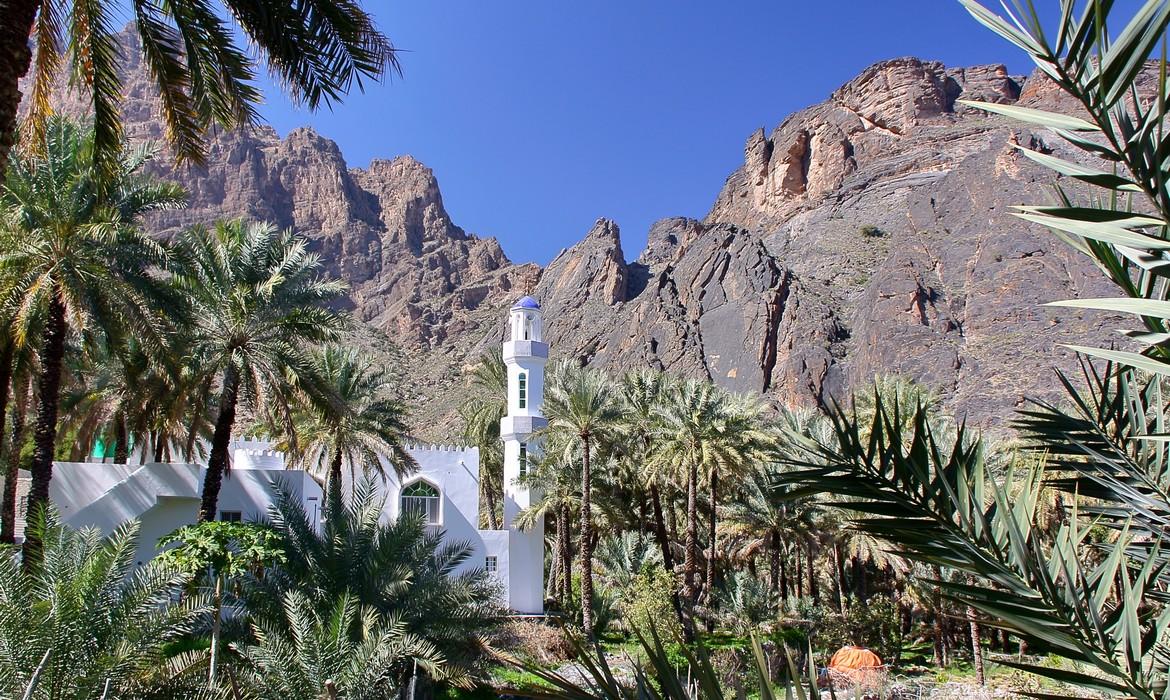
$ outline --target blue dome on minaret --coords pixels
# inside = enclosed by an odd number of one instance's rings
[[[525,296],[519,300],[512,308],[536,309],[540,309],[540,305],[532,296]]]

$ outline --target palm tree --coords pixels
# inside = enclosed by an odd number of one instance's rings
[[[684,631],[689,642],[694,639],[694,612],[699,590],[699,540],[698,488],[701,474],[717,474],[720,468],[728,469],[741,462],[746,456],[738,452],[734,440],[723,440],[723,431],[729,419],[729,404],[727,395],[711,383],[689,379],[673,388],[668,398],[660,407],[660,420],[648,460],[659,469],[677,469],[683,473],[687,491],[686,505],[687,518],[682,598],[685,618]]]
[[[464,424],[463,434],[468,441],[480,449],[480,477],[481,499],[485,506],[487,525],[489,529],[499,529],[499,497],[502,492],[503,480],[503,445],[500,435],[500,423],[507,410],[507,370],[502,355],[502,348],[495,347],[486,352],[474,369],[472,375],[472,397],[460,407],[460,415]]]
[[[576,451],[578,443],[582,466],[581,489],[581,521],[580,548],[582,621],[585,629],[592,637],[594,620],[592,608],[593,586],[592,555],[594,544],[592,524],[592,482],[591,459],[619,429],[624,413],[613,383],[601,373],[573,366],[567,363],[559,363],[550,374],[550,386],[543,408],[548,421],[548,435],[560,436],[567,448]]]
[[[32,369],[27,367],[23,368],[18,366],[14,373],[16,378],[13,383],[12,424],[4,458],[4,480],[2,506],[0,513],[0,544],[15,544],[18,478],[23,449],[25,445],[28,407],[34,401],[30,393]]]
[[[740,540],[737,556],[750,559],[762,553],[767,555],[770,589],[786,600],[788,596],[786,557],[787,544],[798,537],[805,528],[817,523],[809,523],[810,499],[793,496],[791,487],[782,484],[782,470],[776,464],[765,464],[756,468],[743,479],[738,490],[738,496],[721,508],[722,517],[721,532]]]
[[[191,323],[183,329],[182,340],[203,375],[216,377],[219,388],[218,408],[204,484],[199,519],[215,520],[221,482],[229,466],[228,449],[239,406],[258,412],[268,411],[272,420],[291,433],[293,426],[291,400],[302,395],[324,409],[328,406],[339,415],[343,410],[331,387],[322,379],[308,344],[336,340],[344,326],[344,316],[325,306],[345,292],[343,283],[322,278],[319,257],[309,252],[306,239],[289,231],[280,232],[272,224],[237,221],[217,224],[213,231],[198,227],[182,234],[175,244],[172,284],[186,296],[191,309]]]
[[[387,458],[400,480],[417,469],[417,463],[404,446],[406,432],[405,409],[400,402],[385,395],[392,386],[386,372],[378,369],[356,349],[330,344],[314,354],[318,374],[333,395],[340,400],[342,411],[337,411],[331,406],[321,407],[309,401],[300,401],[294,415],[295,440],[283,438],[277,448],[290,452],[293,462],[325,476],[330,499],[341,499],[343,465],[348,463],[352,472],[355,467],[383,474],[383,458]]]
[[[129,445],[133,436],[141,446],[141,435],[132,435],[155,397],[147,388],[147,378],[150,372],[150,361],[141,344],[131,340],[120,353],[99,337],[85,343],[82,352],[72,354],[69,359],[74,361],[70,375],[81,380],[67,384],[60,402],[62,431],[73,435],[75,456],[82,458],[90,454],[99,439],[105,447],[113,446],[113,463],[126,464],[129,457]]]
[[[13,555],[0,557],[0,696],[76,700],[106,697],[184,697],[184,693],[166,694],[166,687],[154,688],[151,696],[146,683],[170,684],[176,680],[168,674],[167,646],[191,631],[197,618],[206,612],[206,601],[198,596],[179,597],[191,577],[178,570],[155,563],[136,567],[138,523],[126,523],[107,538],[94,529],[74,531],[59,524],[50,510],[36,523],[29,523],[43,546],[43,558],[27,573],[21,572],[21,564]]]
[[[749,472],[758,464],[774,456],[779,444],[776,434],[765,422],[763,405],[754,399],[741,395],[727,395],[721,413],[721,420],[715,427],[716,431],[708,436],[704,447],[710,508],[708,514],[708,536],[709,550],[706,563],[705,591],[710,604],[715,605],[715,573],[717,553],[719,486],[721,476],[739,477]],[[713,631],[713,618],[708,618],[708,632]]]
[[[611,533],[600,539],[596,553],[600,574],[611,590],[625,591],[634,585],[636,577],[649,566],[661,566],[660,552],[637,533],[629,531]]]
[[[413,660],[432,674],[443,668],[443,656],[432,644],[408,631],[399,617],[386,615],[369,606],[363,606],[354,594],[346,593],[323,603],[299,591],[291,590],[284,594],[278,617],[260,618],[251,623],[255,642],[234,645],[244,664],[240,684],[249,697],[259,700],[318,700],[322,698],[344,698],[348,700],[390,700],[401,697],[402,681],[399,669]]]
[[[163,298],[157,267],[165,261],[165,248],[139,229],[140,216],[148,211],[183,206],[186,194],[176,185],[157,181],[140,173],[155,152],[147,145],[124,152],[114,173],[101,172],[93,165],[94,133],[62,118],[49,122],[44,151],[18,154],[9,167],[6,184],[0,195],[0,216],[10,234],[8,244],[0,254],[0,277],[11,286],[4,291],[17,342],[24,342],[37,325],[41,326],[40,369],[32,480],[28,501],[29,513],[34,515],[47,503],[57,432],[58,405],[67,334],[86,330],[107,336],[108,341],[117,346],[129,330],[148,342],[159,342],[165,331],[159,313],[171,307]],[[37,539],[26,538],[25,550],[30,559],[36,559]]]
[[[550,576],[554,581],[554,591],[562,610],[567,610],[572,598],[572,515],[580,499],[579,489],[581,484],[581,462],[575,452],[561,443],[561,437],[549,435],[542,455],[530,457],[530,472],[524,479],[527,487],[540,494],[540,498],[516,515],[513,525],[524,531],[549,513],[555,518],[556,535],[553,566]]]
[[[325,502],[319,531],[297,498],[281,492],[268,516],[286,556],[286,563],[256,582],[245,598],[249,612],[260,619],[278,619],[289,591],[299,591],[309,596],[318,609],[327,608],[344,595],[350,595],[360,605],[377,611],[380,615],[400,620],[405,632],[418,636],[437,649],[443,661],[442,668],[432,670],[441,678],[455,682],[467,680],[485,643],[484,636],[500,613],[496,600],[496,588],[489,575],[479,568],[460,571],[474,551],[470,543],[457,541],[445,542],[442,532],[429,532],[421,519],[401,518],[393,522],[382,522],[384,499],[371,479],[364,479],[356,483],[349,503]]]
[[[218,5],[190,0],[162,3],[134,0],[129,7],[142,47],[143,59],[160,94],[161,113],[170,145],[180,160],[200,162],[204,153],[203,133],[215,122],[227,128],[255,125],[262,96],[255,84],[255,59],[240,46],[241,37],[266,60],[278,83],[294,100],[313,110],[339,102],[347,91],[398,66],[393,48],[356,1],[340,0],[277,2],[262,0],[224,0]],[[116,155],[122,139],[119,103],[122,92],[115,18],[121,15],[121,5],[113,1],[10,0],[4,4],[4,21],[0,29],[0,174],[5,168],[16,129],[16,116],[21,97],[17,82],[32,70],[29,120],[34,141],[39,141],[46,118],[51,112],[50,92],[63,67],[87,91],[95,121],[96,145],[101,153]]]

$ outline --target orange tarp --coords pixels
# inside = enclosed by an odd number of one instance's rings
[[[879,656],[869,650],[861,647],[847,646],[838,650],[832,657],[829,663],[829,669],[844,672],[881,668],[883,664]]]

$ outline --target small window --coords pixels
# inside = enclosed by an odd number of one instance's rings
[[[527,376],[526,372],[520,372],[518,380],[518,407],[521,409],[525,409],[527,404]]]
[[[487,556],[485,559],[485,572],[489,574],[496,574],[498,571],[498,561],[496,556]]]
[[[401,494],[401,513],[408,516],[421,518],[429,525],[435,525],[439,523],[439,510],[440,498],[437,489],[425,481],[418,481],[405,487]]]
[[[532,317],[531,314],[526,314],[524,318],[523,340],[531,340]]]
[[[242,511],[220,511],[220,520],[226,522],[242,522]]]
[[[527,443],[520,443],[519,448],[519,476],[522,477],[526,476],[528,472],[528,464]]]

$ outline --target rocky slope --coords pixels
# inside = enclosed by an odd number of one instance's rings
[[[554,353],[616,370],[647,366],[710,379],[735,390],[757,392],[781,404],[821,404],[883,372],[903,373],[930,384],[945,395],[950,407],[980,425],[994,425],[1026,395],[1053,397],[1050,366],[1068,366],[1072,358],[1056,344],[1104,337],[1108,319],[1069,310],[1043,309],[1039,303],[1089,292],[1102,284],[1088,264],[1051,237],[1011,219],[1009,206],[1043,199],[1052,176],[1015,154],[1012,143],[1058,149],[1058,140],[964,107],[958,100],[981,99],[1053,108],[1059,100],[1039,79],[1009,76],[1002,66],[949,67],[907,57],[874,65],[818,104],[792,115],[769,133],[761,129],[747,139],[743,165],[730,175],[703,221],[669,217],[652,226],[647,249],[628,261],[615,223],[601,218],[580,243],[564,251],[546,268],[511,263],[494,239],[472,236],[449,220],[433,172],[407,155],[350,169],[335,143],[305,128],[280,139],[271,129],[216,135],[206,169],[160,167],[160,172],[188,186],[192,206],[153,221],[163,234],[226,216],[251,216],[294,227],[312,238],[331,272],[350,283],[352,309],[366,325],[365,341],[412,379],[403,386],[416,406],[419,432],[431,438],[453,431],[467,365],[502,334],[504,310],[515,297],[530,291],[543,302]],[[131,35],[125,35],[127,115],[133,137],[161,138],[157,109]]]

